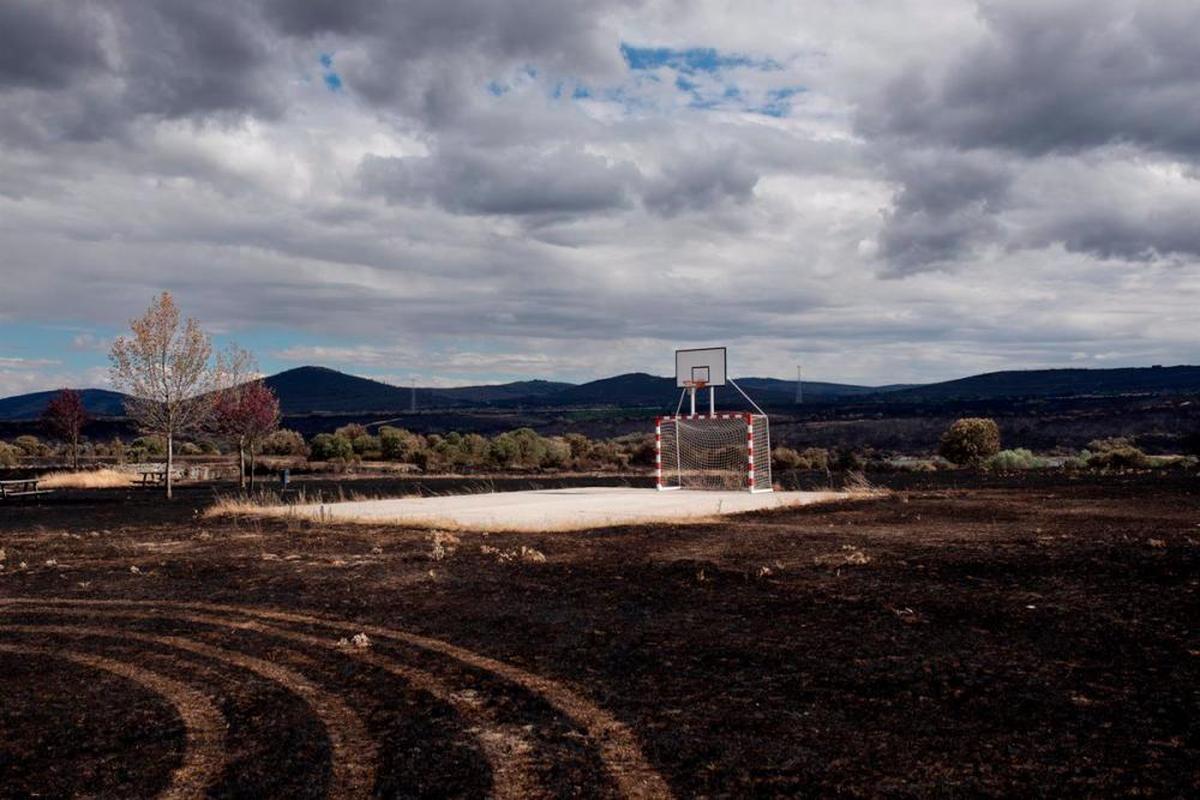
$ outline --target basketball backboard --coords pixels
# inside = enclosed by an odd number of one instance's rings
[[[726,373],[726,347],[676,350],[676,375],[677,387],[681,388],[698,384],[710,387],[725,386],[727,378]]]

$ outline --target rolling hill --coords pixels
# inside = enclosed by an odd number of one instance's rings
[[[284,415],[320,413],[388,412],[407,410],[412,402],[412,388],[395,386],[370,379],[354,376],[324,367],[304,366],[266,377],[265,382],[277,393]],[[416,396],[418,408],[461,408],[497,405],[514,405],[527,400],[534,403],[572,386],[568,383],[535,380],[501,384],[446,388],[416,387]]]
[[[919,404],[996,399],[1200,393],[1200,366],[1105,369],[1060,369],[996,372],[928,385],[895,385],[875,387],[808,381],[803,384],[805,403]],[[672,379],[643,373],[629,373],[576,385],[542,380],[449,388],[417,387],[417,403],[419,411],[477,409],[544,409],[594,407],[640,407],[672,412],[681,396]],[[322,367],[304,366],[270,376],[264,380],[277,393],[285,416],[394,413],[408,411],[412,398],[411,387],[400,387]],[[794,405],[795,381],[747,376],[737,381],[760,406],[779,409]],[[0,421],[36,420],[56,392],[41,392],[0,399]],[[123,416],[123,395],[108,390],[88,389],[82,392],[89,412],[98,417]],[[719,407],[732,410],[748,407],[733,388],[718,389]]]
[[[939,402],[957,400],[981,400],[1001,398],[1068,397],[1076,396],[1185,393],[1200,392],[1200,366],[1155,367],[1144,368],[1086,369],[1060,369],[1005,371],[981,374],[964,378],[892,391],[877,399],[885,401],[910,402]]]
[[[326,367],[305,366],[282,372],[266,378],[265,383],[274,390],[280,401],[281,410],[284,415],[292,415],[322,412],[333,413],[362,412],[385,412],[409,408],[411,391],[373,380],[350,375]]]
[[[0,399],[0,420],[31,420],[39,418],[50,401],[59,391],[45,391]],[[80,391],[85,408],[93,417],[118,417],[124,415],[124,404],[125,395],[113,391],[98,389],[85,389]]]

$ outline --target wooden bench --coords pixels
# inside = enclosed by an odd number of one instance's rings
[[[0,481],[0,499],[35,497],[51,493],[54,490],[38,488],[39,479],[21,479],[19,480],[12,480]]]

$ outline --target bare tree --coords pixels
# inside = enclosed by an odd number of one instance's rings
[[[119,337],[114,343],[110,353],[112,383],[130,396],[125,403],[126,412],[145,433],[162,436],[167,442],[166,495],[172,497],[175,436],[203,425],[210,415],[218,385],[218,371],[212,363],[212,348],[210,338],[191,317],[181,324],[180,312],[169,292],[164,292],[152,302],[144,316],[130,321],[132,335]]]
[[[255,454],[262,439],[277,429],[280,417],[279,402],[274,392],[262,381],[252,354],[232,344],[226,351],[218,356],[218,366],[222,388],[217,396],[213,418],[213,427],[218,434],[227,437],[237,444],[239,455],[239,486],[246,489],[246,464],[248,453],[250,461],[250,489],[254,488]]]
[[[82,429],[89,419],[89,415],[85,407],[80,393],[70,389],[63,389],[50,401],[42,415],[43,423],[67,442],[71,449],[73,470],[79,470],[79,445]]]

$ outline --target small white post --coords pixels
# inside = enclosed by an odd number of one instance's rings
[[[690,402],[690,414],[693,418],[696,414],[696,388],[693,386],[689,388]]]
[[[709,417],[715,417],[715,387],[710,385],[709,390]]]

